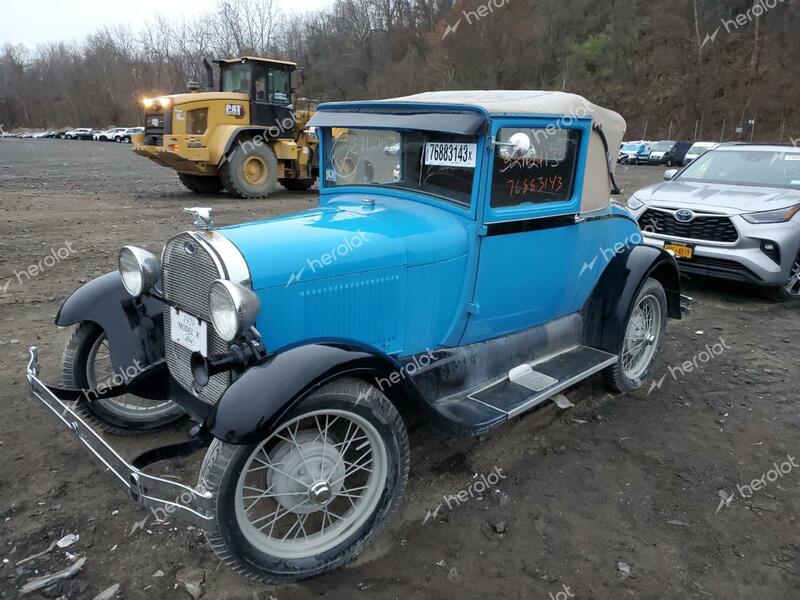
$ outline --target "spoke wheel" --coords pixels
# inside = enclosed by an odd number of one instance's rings
[[[663,333],[666,327],[667,313],[667,301],[666,294],[662,286],[657,280],[650,278],[645,281],[631,307],[619,347],[619,361],[604,372],[606,383],[615,392],[631,392],[640,388],[652,369],[657,353],[663,342]]]
[[[291,558],[308,558],[324,552],[339,544],[343,533],[363,524],[375,508],[385,485],[386,473],[386,449],[374,427],[362,417],[342,411],[316,411],[297,418],[284,425],[256,449],[247,462],[238,482],[236,493],[236,515],[242,532],[254,546],[276,557]]]
[[[657,298],[652,294],[644,297],[639,300],[628,323],[620,359],[625,376],[631,379],[639,378],[652,360],[661,334],[661,307]]]
[[[407,482],[410,459],[407,433],[401,417],[392,403],[373,386],[356,379],[341,379],[322,387],[307,398],[258,442],[248,445],[236,445],[214,440],[208,450],[201,469],[198,487],[213,494],[215,505],[215,522],[205,536],[216,554],[234,570],[264,583],[286,583],[311,577],[345,564],[357,556],[382,528],[402,497]]]
[[[173,401],[148,399],[128,394],[122,396],[98,400],[93,397],[91,391],[102,385],[110,387],[122,383],[125,379],[119,370],[115,370],[111,360],[110,349],[105,332],[95,324],[86,322],[76,327],[66,345],[62,357],[62,382],[66,388],[85,390],[86,394],[77,401],[76,408],[88,420],[105,431],[119,435],[128,435],[150,431],[162,427],[183,417],[185,413]],[[136,375],[137,366],[133,363],[124,374],[129,378]]]
[[[157,420],[174,412],[175,406],[173,402],[169,401],[148,399],[128,394],[117,397],[97,400],[97,404],[107,411],[127,421],[142,422]],[[97,389],[101,385],[107,387],[114,386],[124,382],[122,374],[113,368],[107,336],[103,333],[97,337],[90,350],[86,365],[86,377],[89,389]],[[133,364],[127,375],[134,375],[135,366]]]

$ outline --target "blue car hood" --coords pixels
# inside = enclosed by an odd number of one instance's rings
[[[386,197],[370,197],[374,202],[374,208],[364,204],[365,195],[335,198],[322,207],[291,215],[222,228],[217,231],[228,238],[241,252],[249,266],[254,290],[355,273],[400,266],[412,267],[451,259],[467,253],[469,220],[444,209],[413,201]]]

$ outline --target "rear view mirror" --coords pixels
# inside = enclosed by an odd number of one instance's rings
[[[673,179],[677,174],[678,173],[678,169],[669,169],[664,172],[663,177],[664,181],[669,181]]]

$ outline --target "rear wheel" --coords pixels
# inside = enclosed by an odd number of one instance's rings
[[[410,460],[407,433],[399,413],[389,400],[374,387],[359,380],[341,380],[321,388],[295,409],[262,442],[246,446],[236,446],[215,440],[208,451],[201,470],[199,487],[213,493],[216,505],[214,528],[206,533],[207,540],[218,556],[234,570],[264,583],[284,583],[314,576],[349,562],[376,536],[399,501],[406,486]]]
[[[656,279],[648,278],[642,287],[634,303],[627,322],[618,362],[604,372],[607,385],[616,392],[629,392],[639,389],[650,373],[658,351],[663,342],[663,334],[666,327],[667,313],[667,301],[666,294],[661,284]]]
[[[103,329],[92,323],[83,323],[75,328],[64,350],[62,358],[62,380],[66,388],[86,390],[86,395],[78,400],[77,409],[80,414],[105,431],[120,435],[126,435],[153,430],[168,424],[184,416],[184,411],[172,401],[146,399],[128,394],[113,398],[94,400],[89,392],[102,384],[108,386],[121,383],[122,378],[112,365],[107,337]]]
[[[223,188],[222,183],[217,175],[209,176],[204,176],[181,173],[177,173],[182,184],[191,191],[202,194],[212,194],[220,192]]]
[[[277,184],[278,163],[274,153],[270,147],[263,144],[259,145],[243,143],[236,145],[220,169],[220,178],[225,188],[228,192],[241,198],[250,199],[267,197],[274,189]]]
[[[288,190],[293,191],[306,191],[310,189],[314,185],[316,178],[310,179],[279,179],[279,183]]]

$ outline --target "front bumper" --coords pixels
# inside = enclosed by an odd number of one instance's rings
[[[205,175],[216,173],[216,167],[210,164],[209,150],[207,147],[189,148],[183,145],[175,151],[167,146],[146,145],[134,143],[133,150],[136,154],[146,157],[160,165],[180,172],[193,173]]]
[[[39,378],[38,349],[32,346],[27,370],[27,378],[30,388],[30,397],[39,401],[71,432],[95,461],[114,476],[114,481],[127,492],[133,501],[140,506],[151,509],[155,515],[171,515],[191,523],[203,529],[209,529],[214,524],[214,496],[209,492],[151,475],[134,467],[119,454],[74,411],[69,402],[59,399]]]

